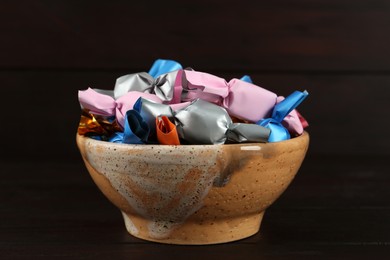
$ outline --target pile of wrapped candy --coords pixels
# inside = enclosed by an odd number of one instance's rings
[[[261,142],[276,142],[285,140],[301,135],[308,124],[295,108],[309,95],[307,91],[296,91],[285,98],[253,84],[249,76],[245,76],[240,79],[233,79],[228,82],[224,79],[207,73],[196,71],[190,68],[184,69],[177,61],[157,59],[154,63],[148,73],[144,72],[125,75],[117,79],[113,90],[90,89],[79,91],[78,96],[82,111],[81,118],[78,129],[78,133],[95,139],[112,142],[134,144],[165,144],[169,145],[190,144],[215,144]]]

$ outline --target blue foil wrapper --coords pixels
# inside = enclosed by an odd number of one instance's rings
[[[172,121],[174,121],[173,111],[169,105],[159,104],[143,98],[139,98],[134,105],[133,109],[139,113],[139,114],[148,126],[149,131],[148,143],[157,142],[156,129],[156,118],[159,116],[166,116]]]
[[[124,128],[124,132],[117,132],[112,135],[108,141],[118,143],[135,144],[143,144],[148,141],[149,133],[150,131],[148,125],[137,111],[133,110],[126,111],[126,114]]]
[[[181,64],[177,62],[172,60],[158,59],[153,63],[153,64],[148,73],[150,75],[155,78],[156,78],[161,75],[164,74],[174,71],[178,70],[183,69],[182,65]]]
[[[241,79],[241,80],[249,83],[253,83],[253,82],[250,76],[248,75],[244,75]]]
[[[265,127],[271,130],[271,132],[268,141],[271,142],[276,142],[290,139],[290,135],[289,132],[282,124],[283,119],[304,100],[308,95],[307,91],[302,92],[298,91],[295,91],[278,104],[276,104],[273,110],[271,118],[262,119],[255,124]]]

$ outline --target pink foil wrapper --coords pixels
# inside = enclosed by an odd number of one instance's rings
[[[141,97],[152,101],[158,103],[163,103],[157,96],[153,94],[135,91],[131,91],[120,97],[116,100],[111,96],[99,93],[89,87],[88,89],[83,91],[79,91],[78,95],[80,104],[81,104],[82,108],[87,109],[93,114],[107,116],[116,116],[119,125],[123,128],[124,126],[124,117],[127,111],[132,109],[136,101]]]
[[[233,79],[227,82],[222,78],[206,73],[201,72],[184,70],[182,73],[182,81],[176,81],[176,84],[180,84],[180,86],[175,85],[175,88],[182,87],[182,101],[191,101],[198,98],[220,105],[226,109],[230,115],[235,117],[253,122],[256,122],[261,119],[269,116],[276,103],[277,95],[274,93],[253,84],[237,79]]]
[[[282,125],[286,128],[287,128],[290,133],[294,135],[301,135],[303,132],[303,127],[300,119],[296,110],[294,109],[286,116],[282,122]],[[286,99],[282,96],[278,96],[277,99],[277,103],[279,103],[283,100]]]

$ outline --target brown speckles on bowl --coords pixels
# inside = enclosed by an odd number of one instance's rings
[[[305,133],[301,136],[287,141],[277,143],[257,144],[170,146],[156,145],[136,145],[120,144],[98,141],[82,136],[77,135],[77,143],[87,168],[98,187],[123,213],[127,230],[133,235],[143,239],[165,243],[186,244],[207,244],[227,242],[244,238],[256,233],[259,229],[264,210],[277,199],[290,183],[301,165],[308,147],[309,135]]]

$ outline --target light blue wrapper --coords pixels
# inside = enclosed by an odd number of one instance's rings
[[[117,132],[112,135],[108,141],[116,143],[137,144],[143,144],[148,141],[149,133],[150,131],[148,125],[137,111],[133,110],[128,110],[126,114],[124,125],[124,132]]]
[[[308,96],[308,92],[306,90],[302,92],[300,91],[296,91],[291,94],[282,101],[280,103],[276,104],[273,110],[271,118],[262,119],[256,123],[256,124],[267,128],[271,130],[270,135],[268,139],[269,142],[276,142],[291,139],[289,132],[282,124],[283,119],[304,100]]]
[[[178,70],[183,69],[182,65],[181,64],[177,62],[172,60],[158,59],[153,63],[153,64],[148,73],[149,74],[153,77],[156,78],[161,75],[164,74],[174,71]]]

